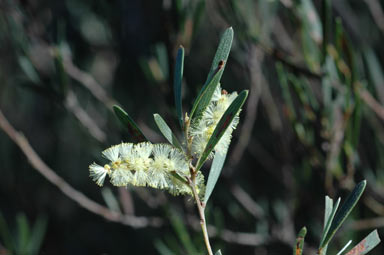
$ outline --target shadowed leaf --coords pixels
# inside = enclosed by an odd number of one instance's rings
[[[182,104],[182,83],[184,64],[184,49],[181,45],[177,53],[175,68],[174,77],[174,93],[175,101],[177,116],[178,119],[181,127],[183,127],[183,123]]]
[[[119,120],[128,131],[129,133],[137,143],[138,142],[148,141],[148,140],[144,135],[137,125],[129,115],[120,107],[114,104],[113,109],[116,115]]]

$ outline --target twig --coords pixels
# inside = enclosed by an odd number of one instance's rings
[[[382,32],[383,34],[384,32],[384,13],[379,1],[377,0],[365,0],[366,3],[369,9],[376,24]]]
[[[264,216],[264,212],[262,208],[251,198],[251,196],[238,185],[236,184],[235,184],[231,186],[231,193],[246,210],[257,219],[259,219],[263,217]]]
[[[66,98],[65,103],[66,108],[75,115],[75,117],[79,120],[82,125],[88,129],[90,134],[97,140],[100,142],[104,142],[106,139],[106,134],[99,128],[97,124],[80,105],[76,96],[72,91],[68,91]]]
[[[65,70],[70,77],[82,84],[91,92],[91,94],[101,102],[107,106],[107,108],[112,109],[112,106],[117,103],[114,99],[109,96],[108,95],[103,88],[94,78],[94,77],[87,73],[81,70],[73,64],[72,60],[71,60],[70,56],[64,54],[63,59],[63,65]]]
[[[209,255],[213,255],[212,249],[210,244],[208,232],[206,222],[204,210],[204,208],[201,202],[195,187],[195,183],[193,180],[189,179],[188,182],[189,186],[190,186],[196,203],[200,218],[200,226],[203,233],[204,239],[205,244]],[[194,174],[197,172],[193,171],[191,172]]]
[[[219,238],[229,243],[231,243],[248,246],[258,246],[262,244],[266,244],[267,238],[259,234],[253,233],[240,232],[236,232],[226,229],[218,229],[212,225],[207,225],[207,229],[209,234],[209,236]],[[200,229],[200,225],[199,221],[196,217],[192,216],[188,216],[187,220],[189,225],[198,232]]]
[[[384,107],[380,105],[380,104],[366,89],[360,88],[358,90],[361,98],[366,104],[369,107],[383,120],[384,120]]]
[[[160,227],[163,223],[163,219],[156,217],[141,217],[125,215],[118,212],[112,211],[105,207],[90,199],[80,192],[75,189],[59,176],[50,168],[46,164],[39,156],[31,146],[26,138],[20,133],[15,130],[8,121],[0,109],[0,127],[21,150],[30,162],[31,166],[46,178],[50,182],[58,188],[64,194],[85,209],[97,215],[101,216],[107,220],[136,228],[151,227]]]

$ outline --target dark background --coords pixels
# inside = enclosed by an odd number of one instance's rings
[[[221,84],[229,92],[250,89],[250,95],[242,113],[240,124],[235,133],[225,167],[207,208],[208,224],[216,226],[217,235],[211,239],[214,249],[222,249],[223,254],[290,254],[297,233],[303,225],[308,228],[305,254],[315,254],[321,236],[325,195],[344,198],[359,180],[368,179],[368,187],[361,200],[329,249],[329,254],[334,254],[351,238],[355,244],[376,227],[383,237],[384,215],[384,125],[384,76],[382,71],[384,28],[383,2],[376,0],[333,1],[327,9],[326,1],[288,0],[275,1],[229,0],[222,1],[176,0],[151,1],[145,0],[95,0],[31,1],[1,0],[0,5],[0,109],[15,129],[23,133],[42,160],[73,187],[100,204],[138,216],[164,218],[162,227],[135,228],[107,220],[82,208],[31,167],[23,153],[4,132],[0,132],[0,210],[16,243],[21,244],[23,214],[31,225],[39,219],[46,219],[47,226],[39,254],[206,254],[201,233],[190,226],[197,213],[190,198],[175,197],[157,190],[130,187],[120,190],[108,185],[102,190],[89,178],[88,165],[95,161],[101,163],[101,151],[113,144],[133,140],[118,122],[110,107],[115,103],[121,105],[137,122],[151,142],[164,142],[153,121],[152,114],[158,112],[177,130],[172,88],[174,61],[179,44],[186,49],[183,91],[183,106],[187,112],[206,78],[221,34],[227,27],[232,26],[236,35]],[[13,254],[4,248],[4,236],[0,242],[0,254]],[[384,250],[380,245],[370,254],[382,254]],[[21,248],[19,254],[30,254]],[[120,206],[113,205],[117,200]]]

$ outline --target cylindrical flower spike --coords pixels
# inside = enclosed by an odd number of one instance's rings
[[[94,163],[90,165],[90,175],[95,182],[102,187],[107,174],[110,178],[110,182],[115,186],[126,186],[130,184],[136,186],[147,186],[155,188],[168,190],[172,195],[185,194],[191,194],[190,187],[185,183],[174,177],[173,173],[175,173],[183,178],[189,177],[189,168],[188,163],[182,151],[168,144],[152,144],[148,142],[135,144],[129,143],[124,143],[110,147],[102,153],[104,157],[111,161],[103,167]],[[204,190],[204,178],[200,171],[196,179],[196,185],[201,195]]]

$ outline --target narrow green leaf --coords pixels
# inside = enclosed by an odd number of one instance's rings
[[[198,119],[204,111],[209,104],[211,100],[215,90],[219,84],[220,78],[222,74],[223,70],[224,69],[220,69],[214,76],[210,83],[203,87],[198,97],[195,101],[191,111],[190,118],[192,119],[193,116]]]
[[[225,132],[232,122],[232,121],[239,112],[246,99],[248,95],[248,90],[244,90],[238,95],[225,112],[218,123],[204,150],[202,154],[197,163],[196,169],[199,170],[207,159],[209,155],[215,147]]]
[[[234,33],[233,29],[231,26],[230,28],[226,29],[222,36],[221,37],[220,42],[218,47],[211,65],[210,71],[206,80],[205,84],[208,84],[214,75],[217,71],[217,67],[218,67],[220,62],[223,61],[223,65],[222,69],[224,69],[231,49]]]
[[[293,255],[302,255],[303,250],[304,246],[304,240],[307,233],[307,231],[306,227],[303,227],[300,231],[298,235],[296,240],[296,244],[293,251]]]
[[[220,80],[222,75],[228,58],[232,43],[233,39],[233,35],[234,35],[232,27],[230,27],[224,32],[222,36],[214,58],[212,63],[211,68],[206,81],[203,87],[200,91],[194,103],[190,114],[190,118],[192,118],[198,106],[198,110],[205,109],[205,107],[199,107],[200,103],[200,101],[205,102],[206,100],[201,101],[201,98],[204,94],[207,98],[209,103],[213,93],[206,93],[207,87],[211,87],[217,82],[215,89]],[[215,83],[210,82],[215,78]]]
[[[154,113],[154,119],[159,129],[165,138],[173,145],[178,148],[182,150],[182,146],[181,145],[172,131],[160,115],[156,113],[155,115]]]
[[[187,180],[175,171],[171,171],[170,174],[175,178],[183,183],[188,184]]]
[[[170,218],[171,224],[176,234],[183,246],[187,252],[187,254],[198,254],[198,253],[193,242],[189,233],[183,221],[180,216],[175,213],[172,213]]]
[[[333,200],[326,196],[326,207],[325,218],[327,218],[325,222],[324,223],[324,227],[322,237],[320,244],[320,247],[323,247],[323,243],[328,233],[334,218],[337,210],[339,206],[341,200],[339,197],[338,199],[334,205],[330,206],[329,202],[330,203],[332,204]],[[324,247],[324,248],[326,249],[325,245]],[[327,216],[328,214],[328,218]]]
[[[162,241],[160,240],[155,240],[154,245],[157,250],[160,254],[161,255],[172,255],[176,254]]]
[[[206,187],[205,195],[203,200],[205,204],[207,203],[209,198],[212,193],[215,186],[220,175],[226,158],[227,152],[227,150],[224,154],[220,153],[215,154],[211,167],[208,178],[207,182]]]
[[[148,140],[144,135],[137,125],[129,115],[120,107],[114,104],[113,109],[115,113],[115,114],[119,120],[128,131],[129,133],[133,138],[135,140],[138,142],[148,141]]]
[[[378,245],[380,242],[381,241],[378,235],[377,230],[374,230],[367,236],[358,244],[347,253],[345,254],[348,255],[362,255],[366,254]]]
[[[350,194],[340,209],[336,214],[327,234],[319,249],[321,249],[326,245],[327,245],[332,238],[353,209],[360,198],[365,189],[366,185],[366,179],[358,184],[357,184],[353,191]]]
[[[28,254],[33,255],[37,255],[39,252],[45,236],[47,225],[47,221],[46,217],[39,217],[34,224],[29,241],[27,249],[30,253]]]
[[[30,229],[28,221],[25,215],[21,213],[16,216],[17,227],[18,231],[17,247],[16,247],[22,254],[24,250],[25,251],[28,241],[28,240],[30,237]]]
[[[175,68],[174,75],[174,93],[175,101],[177,116],[178,119],[181,127],[183,127],[183,123],[182,102],[182,83],[184,64],[184,49],[181,45],[177,53]]]
[[[217,255],[222,255],[221,250],[219,250],[214,254]]]

